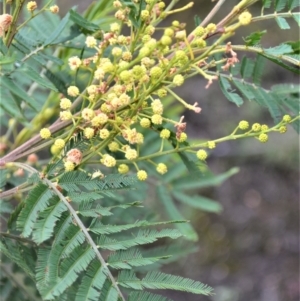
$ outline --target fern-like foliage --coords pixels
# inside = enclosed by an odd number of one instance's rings
[[[79,301],[88,300],[125,300],[121,287],[132,290],[155,289],[175,289],[192,293],[208,295],[212,292],[211,288],[201,283],[180,277],[154,272],[147,273],[143,278],[138,278],[133,269],[155,263],[167,259],[170,255],[144,257],[138,246],[152,243],[161,238],[177,239],[183,235],[178,230],[165,228],[157,230],[148,227],[161,227],[168,224],[185,223],[185,221],[179,220],[164,222],[149,222],[144,219],[131,224],[105,224],[105,216],[113,215],[113,211],[136,206],[136,202],[106,207],[99,204],[108,191],[112,193],[117,190],[131,187],[135,181],[135,177],[118,175],[112,175],[103,179],[93,179],[87,173],[80,171],[74,171],[60,175],[55,185],[46,178],[40,178],[36,174],[31,177],[31,183],[38,181],[21,206],[16,209],[16,213],[12,215],[10,233],[2,237],[0,247],[1,252],[24,271],[28,277],[35,279],[38,292],[43,300],[75,300]],[[165,300],[164,297],[148,293],[133,293],[129,295],[128,300]],[[27,256],[22,256],[25,251]]]
[[[272,57],[274,58],[281,55],[284,56],[284,52],[288,49],[291,50],[290,46],[286,45],[282,45],[281,47],[257,55],[256,59],[245,57],[242,59],[241,63],[237,64],[227,72],[225,72],[220,68],[218,72],[220,88],[228,100],[239,106],[243,104],[244,100],[254,101],[260,105],[268,109],[275,123],[277,123],[281,120],[283,115],[288,114],[296,117],[299,113],[299,90],[300,86],[296,84],[282,84],[273,86],[269,89],[263,88],[261,85],[261,80],[263,73],[265,64],[268,59]],[[291,61],[295,59],[295,66],[299,59],[294,55],[292,56],[287,56]],[[299,133],[299,122],[294,122],[293,126]],[[296,67],[287,66],[289,67],[299,71]]]

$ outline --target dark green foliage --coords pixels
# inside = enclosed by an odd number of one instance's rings
[[[199,26],[201,24],[201,20],[199,16],[197,15],[195,15],[194,18],[195,27]]]
[[[137,30],[141,25],[142,24],[142,20],[140,18],[140,16],[141,10],[145,8],[146,4],[144,0],[141,0],[139,4],[135,4],[130,0],[121,0],[121,1],[124,5],[130,9],[129,18],[132,23]]]
[[[244,39],[246,46],[255,46],[259,44],[260,44],[261,38],[262,38],[264,34],[265,35],[267,31],[266,30],[260,31],[259,31],[252,33]]]
[[[219,69],[219,78],[220,86],[226,97],[231,101],[239,105],[245,100],[254,101],[260,105],[268,109],[275,123],[278,123],[284,114],[291,114],[296,117],[299,113],[299,101],[295,99],[298,96],[292,93],[299,88],[292,85],[285,85],[285,89],[281,92],[285,95],[280,97],[279,98],[278,89],[272,89],[268,90],[261,87],[261,83],[266,61],[270,60],[275,62],[289,70],[299,74],[299,68],[287,63],[288,62],[297,62],[296,55],[292,54],[294,50],[290,44],[282,44],[274,48],[263,49],[263,53],[257,55],[255,60],[244,57],[240,63],[230,70],[231,74],[226,73]],[[297,126],[295,128],[297,131]]]
[[[1,241],[0,247],[2,253],[15,263],[29,276],[36,281],[37,288],[43,300],[53,300],[57,298],[68,298],[72,295],[75,300],[119,300],[120,296],[118,291],[113,283],[109,269],[128,270],[153,264],[159,261],[169,259],[171,254],[150,256],[143,256],[138,246],[152,243],[162,238],[178,239],[182,234],[177,230],[164,228],[160,230],[150,230],[150,229],[135,231],[136,228],[186,223],[181,220],[163,222],[149,222],[145,220],[141,220],[134,223],[111,225],[104,222],[102,215],[107,216],[112,215],[111,208],[122,208],[135,207],[138,203],[130,203],[107,207],[98,205],[99,196],[108,191],[112,192],[132,186],[135,178],[115,175],[102,179],[91,179],[86,173],[79,171],[64,173],[59,179],[58,184],[63,190],[64,196],[58,194],[56,190],[48,186],[48,180],[41,179],[28,195],[22,207],[18,207],[14,216],[17,228],[13,222],[10,231],[15,232],[16,236],[9,235]],[[212,289],[198,282],[179,277],[158,273],[147,274],[144,278],[133,283],[133,272],[126,274],[121,272],[117,283],[122,286],[139,290],[143,288],[156,289],[176,289],[199,294],[210,294]],[[19,233],[33,243],[27,248],[21,240],[18,244],[20,252],[16,252],[14,239],[19,237]],[[70,210],[70,206],[76,208],[78,203],[73,203],[72,198],[79,194],[82,196],[86,193],[86,200],[81,202],[78,209]],[[100,260],[103,249],[112,251],[105,262]],[[159,296],[146,294],[140,298],[160,298]],[[36,173],[30,179],[32,183],[39,178]],[[32,251],[38,259],[30,260]],[[67,206],[66,196],[72,201]],[[77,223],[80,214],[84,219]],[[30,255],[23,257],[24,251]],[[90,209],[90,215],[85,211]],[[125,233],[119,236],[120,231]]]
[[[79,26],[82,33],[87,34],[91,34],[99,30],[99,27],[95,24],[91,22],[88,21],[75,11],[74,10],[70,10],[70,18],[73,22]]]

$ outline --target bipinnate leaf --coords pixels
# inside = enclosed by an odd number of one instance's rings
[[[159,272],[151,272],[147,274],[143,279],[139,279],[132,271],[120,271],[118,278],[118,283],[123,286],[137,290],[140,290],[144,288],[153,289],[174,289],[187,292],[198,294],[206,295],[208,296],[212,294],[213,289],[210,287],[200,282],[178,276],[171,275]]]
[[[221,204],[213,200],[206,197],[194,195],[195,196],[190,196],[177,190],[173,192],[173,194],[174,198],[175,198],[181,202],[190,206],[204,211],[216,213],[220,213],[222,211],[222,207]]]
[[[171,219],[182,219],[184,218],[181,213],[175,205],[170,191],[164,186],[160,184],[157,188],[157,194],[166,211],[168,215]],[[190,223],[186,223],[182,224],[176,224],[176,226],[181,232],[185,237],[188,240],[196,241],[198,240],[198,236],[196,232],[193,228]]]

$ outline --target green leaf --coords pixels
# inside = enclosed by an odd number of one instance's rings
[[[128,301],[172,301],[171,299],[167,299],[167,297],[164,297],[160,295],[153,294],[149,292],[145,291],[141,292],[134,292],[130,293]]]
[[[79,26],[82,32],[86,34],[90,34],[95,32],[99,30],[99,26],[91,22],[90,22],[75,11],[74,10],[70,10],[70,18],[73,22]]]
[[[252,76],[253,81],[256,85],[260,85],[261,78],[265,69],[265,60],[263,56],[259,55],[257,55],[255,64],[254,68],[253,77]]]
[[[52,33],[46,40],[44,43],[44,46],[47,46],[51,44],[55,44],[57,39],[59,39],[62,33],[66,28],[67,27],[67,23],[69,22],[70,15],[69,13],[65,15],[65,16],[60,22],[57,27]]]
[[[121,299],[118,299],[118,293],[116,289],[108,279],[107,279],[101,291],[100,298],[98,296],[98,300],[101,301],[117,301]]]
[[[8,214],[9,212],[9,214],[13,212],[13,208],[11,204],[5,201],[0,199],[0,215],[4,214]]]
[[[165,186],[161,185],[160,184],[157,188],[157,193],[159,198],[161,202],[164,206],[167,213],[171,219],[179,219],[177,220],[183,219],[183,217],[179,210],[176,207],[172,199],[171,193],[169,191]],[[193,228],[190,223],[186,223],[184,224],[177,224],[176,226],[185,237],[187,240],[196,241],[198,240],[198,236],[196,232]]]
[[[4,40],[2,39],[0,39],[0,51],[3,55],[7,55],[8,49],[4,43]]]
[[[33,109],[37,112],[40,106],[36,101],[35,99],[29,96],[28,95],[26,91],[25,91],[11,79],[7,76],[2,76],[1,79],[0,85],[8,89],[10,92],[11,93],[21,98],[25,102]]]
[[[271,91],[277,94],[278,95],[291,94],[295,93],[299,93],[300,89],[300,85],[290,84],[278,84],[271,87]]]
[[[264,54],[260,54],[264,57],[280,66],[296,74],[300,74],[300,69],[296,66],[291,65],[286,63],[280,59],[279,59],[276,57]]]
[[[175,180],[172,184],[172,186],[178,190],[185,190],[198,189],[215,186],[219,186],[220,185],[226,180],[232,176],[239,172],[239,168],[234,167],[226,172],[219,175],[214,175],[210,173],[204,174],[202,178],[200,179],[193,179],[193,177],[189,177],[189,176],[182,179]]]
[[[208,198],[201,196],[190,196],[183,193],[178,190],[172,192],[173,196],[173,197],[185,204],[189,205],[190,206],[204,211],[216,213],[220,213],[222,211],[222,207],[221,204]]]
[[[254,61],[251,59],[245,56],[244,56],[242,60],[240,72],[243,79],[250,78],[252,76],[254,68]]]
[[[264,49],[264,53],[270,55],[277,56],[293,52],[293,47],[292,49],[291,45],[285,44],[281,44],[275,47],[270,48],[266,48]]]
[[[118,283],[123,286],[126,287],[140,290],[144,288],[153,289],[170,289],[180,291],[190,292],[196,294],[200,294],[208,296],[212,294],[213,289],[210,287],[200,282],[178,276],[171,275],[159,272],[154,271],[147,274],[144,278],[140,280],[136,277],[134,273],[130,271],[121,271],[118,277]]]
[[[263,6],[266,8],[270,8],[272,1],[273,0],[263,0]]]
[[[130,268],[135,267],[153,264],[155,262],[160,261],[158,260],[169,258],[170,256],[151,257],[145,258],[142,256],[141,252],[137,249],[129,249],[131,250],[121,251],[115,252],[110,255],[108,259],[108,266],[111,266],[112,268],[119,269],[132,269]]]
[[[292,49],[293,53],[298,54],[300,54],[300,40],[296,41],[289,41],[284,43],[287,44],[292,47]]]
[[[84,249],[80,246],[76,251],[72,253],[72,256],[66,259],[62,262],[61,269],[63,272],[63,274],[57,282],[53,286],[45,288],[40,292],[44,300],[50,300],[57,296],[61,294],[70,286],[76,281],[79,276],[79,273],[85,270],[89,264],[94,258],[95,254],[94,250],[90,248]]]
[[[167,183],[168,183],[182,176],[186,170],[184,166],[184,164],[178,163],[174,164],[172,164],[169,169],[167,173],[163,176],[164,181]]]
[[[98,218],[102,216],[108,216],[112,215],[110,208],[104,208],[99,205],[99,204],[95,207],[93,207],[93,201],[85,201],[81,203],[78,212],[79,214],[86,217],[94,217]]]
[[[230,82],[224,77],[220,76],[219,79],[219,83],[222,91],[228,100],[234,103],[238,106],[242,105],[243,103],[243,99],[236,93],[232,91],[232,88]]]
[[[194,18],[195,27],[197,27],[201,24],[201,20],[199,16],[197,15],[195,15]]]
[[[85,239],[85,238],[84,234],[80,231],[80,228],[72,224],[72,225],[69,226],[65,233],[65,237],[63,237],[69,239],[66,241],[62,241],[59,243],[63,246],[62,247],[60,255],[60,259],[61,259],[67,256],[76,248],[80,246],[84,243]]]
[[[18,120],[19,122],[28,127],[30,127],[30,125],[25,118],[24,114],[23,116],[23,111],[21,110],[20,105],[13,96],[6,92],[9,92],[7,91],[1,91],[2,93],[1,98],[6,101],[0,101],[0,107],[3,108],[4,111]]]
[[[287,0],[276,0],[275,3],[275,11],[278,12],[284,9],[287,3]]]
[[[298,26],[300,26],[300,13],[293,13],[293,17],[296,22],[297,22]]]
[[[142,22],[141,21],[140,16],[141,10],[145,8],[146,4],[144,1],[140,1],[139,9],[131,0],[121,0],[124,6],[128,7],[130,9],[129,18],[132,23],[132,24],[136,29],[140,28]]]
[[[0,66],[3,65],[7,65],[12,64],[16,61],[16,57],[6,56],[0,56]]]
[[[51,237],[52,237],[54,229],[56,223],[60,218],[63,212],[67,211],[67,207],[61,202],[57,196],[55,196],[55,200],[56,204],[46,209],[39,214],[39,219],[36,223],[34,227],[33,236],[33,241],[34,241],[38,244],[39,244],[45,241]]]
[[[107,277],[107,271],[106,267],[102,267],[100,264],[98,260],[93,260],[89,266],[84,277],[83,278],[79,286],[78,291],[76,295],[75,301],[80,301],[84,300],[97,301],[99,300],[99,292],[102,289],[104,284]]]
[[[46,67],[45,75],[48,79],[54,85],[58,91],[64,95],[67,95],[67,90],[68,84],[65,80],[65,78],[62,78],[59,73],[54,73],[48,69]]]
[[[277,16],[275,19],[279,27],[284,30],[290,29],[290,27],[288,23],[284,18]]]
[[[43,53],[39,53],[40,56],[47,61],[50,61],[55,64],[59,66],[63,66],[65,63],[64,61],[55,56],[49,54]]]
[[[99,191],[123,189],[132,186],[132,184],[136,182],[136,176],[131,176],[115,174],[109,175],[102,180],[96,179],[92,179],[87,173],[80,171],[74,171],[68,172],[63,174],[59,180],[59,183],[61,187],[68,191],[75,191],[80,192],[82,189],[82,187],[88,190],[95,190]]]
[[[34,272],[32,268],[28,265],[26,256],[29,255],[28,252],[23,252],[26,251],[26,247],[22,246],[20,246],[12,241],[11,239],[2,237],[0,241],[0,253],[4,254],[7,258],[17,265],[32,279],[34,279]]]
[[[114,251],[119,250],[125,250],[131,247],[138,245],[142,245],[152,243],[156,241],[160,238],[169,237],[167,238],[176,239],[183,235],[178,231],[174,229],[162,229],[161,231],[151,230],[152,231],[146,230],[140,230],[137,235],[126,239],[120,239],[118,240],[109,238],[103,235],[99,239],[97,243],[99,248],[106,249]]]
[[[203,167],[205,167],[205,164],[199,160],[190,157],[190,156],[183,152],[178,153],[179,156],[185,165],[189,172],[189,173],[193,174],[194,177],[201,177],[201,176],[203,172]]]
[[[0,169],[0,191],[2,191],[2,190],[5,186],[7,182],[8,170],[6,169]]]
[[[153,223],[146,221],[138,221],[133,224],[115,225],[102,224],[99,220],[95,220],[89,228],[90,231],[96,234],[108,234],[117,233],[123,231],[124,231],[135,228],[153,226],[160,225],[184,223],[187,222],[184,220],[179,220],[160,222],[153,222]]]
[[[78,191],[80,192],[69,192],[68,195],[72,202],[80,203],[80,206],[89,206],[90,202],[92,206],[93,201],[102,199],[103,197],[103,196],[100,191],[100,193],[95,191],[88,192],[82,191]],[[87,208],[90,209],[91,207]]]
[[[17,222],[17,226],[18,230],[22,231],[22,237],[28,237],[31,233],[33,229],[34,224],[39,216],[39,212],[47,208],[51,199],[53,195],[47,186],[41,183],[39,183],[35,188],[31,190],[29,194],[25,200],[25,205],[19,215]]]
[[[288,3],[288,9],[291,11],[295,8],[299,6],[300,4],[298,0],[289,0]]]
[[[33,81],[40,85],[41,86],[47,88],[56,92],[58,92],[58,91],[54,85],[48,80],[43,77],[36,71],[32,68],[28,66],[24,66],[20,68],[17,71],[28,77]]]
[[[259,31],[252,33],[248,36],[245,38],[244,39],[246,46],[254,46],[258,44],[260,44],[261,38],[268,32],[265,30],[261,31]]]

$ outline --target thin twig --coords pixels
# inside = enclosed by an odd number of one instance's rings
[[[0,232],[0,236],[11,238],[11,239],[20,241],[31,244],[38,245],[35,242],[29,239],[24,238],[19,236],[8,233],[2,232]]]
[[[10,196],[15,194],[20,191],[24,192],[25,191],[31,189],[31,187],[26,187],[27,185],[27,183],[24,183],[20,185],[9,190],[8,190],[1,192],[0,193],[0,199],[3,199]]]
[[[218,11],[223,4],[224,4],[226,0],[219,0],[214,7],[201,23],[200,26],[205,26],[213,17]]]

